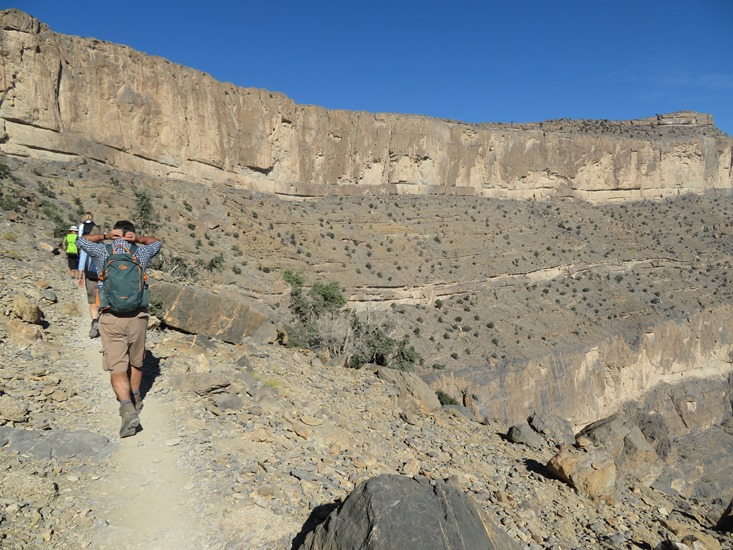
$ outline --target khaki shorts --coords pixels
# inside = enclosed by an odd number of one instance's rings
[[[98,281],[89,279],[85,277],[85,285],[87,296],[87,300],[88,304],[97,304],[97,289]]]
[[[103,349],[103,370],[113,373],[120,373],[129,371],[129,367],[142,368],[145,351],[146,334],[149,315],[147,311],[143,311],[127,316],[120,316],[109,313],[104,313],[99,316],[99,328]]]

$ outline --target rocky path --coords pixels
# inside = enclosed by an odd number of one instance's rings
[[[142,548],[177,549],[187,547],[203,547],[201,526],[192,510],[191,469],[182,459],[179,445],[185,428],[177,421],[171,401],[153,387],[141,413],[141,429],[134,437],[122,439],[101,470],[101,475],[90,488],[95,496],[95,514],[106,521],[109,527],[102,532],[95,532],[91,545],[95,548],[119,548],[119,541],[123,541],[126,548]],[[80,357],[75,374],[81,386],[89,389],[89,397],[97,414],[97,428],[113,440],[120,423],[114,398],[106,374],[101,369],[101,340],[82,341],[78,342]],[[85,320],[80,320],[77,332],[83,336],[87,327]]]

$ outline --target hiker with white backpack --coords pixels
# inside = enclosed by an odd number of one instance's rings
[[[99,273],[98,295],[99,299],[99,328],[103,350],[103,369],[110,373],[111,384],[120,406],[119,411],[122,421],[119,435],[124,438],[135,434],[140,424],[139,413],[142,408],[142,396],[140,391],[148,318],[147,285],[145,271],[149,262],[160,250],[162,243],[157,237],[136,235],[134,224],[128,221],[118,221],[108,233],[86,235],[77,239],[78,246],[94,260]],[[112,244],[103,244],[106,239],[112,240]]]
[[[91,257],[83,250],[79,250],[78,281],[79,287],[85,287],[91,320],[91,325],[89,333],[90,338],[95,338],[99,337],[98,323],[98,306],[97,301],[98,271],[95,263]],[[84,222],[79,224],[78,229],[78,237],[82,237],[86,235],[102,233],[100,226],[95,224],[93,220],[93,216],[91,212],[84,212]]]

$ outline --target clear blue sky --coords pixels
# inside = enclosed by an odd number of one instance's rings
[[[219,80],[284,93],[298,103],[340,109],[420,114],[469,122],[532,122],[558,118],[623,120],[688,109],[712,114],[718,127],[733,136],[733,0],[524,0],[452,0],[340,2],[258,0],[192,2],[159,0],[113,2],[81,0],[0,0],[0,7],[16,7],[36,17],[58,32],[116,42],[208,73]]]

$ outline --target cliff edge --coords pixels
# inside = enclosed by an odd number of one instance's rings
[[[26,13],[11,9],[0,12],[0,46],[2,50],[2,76],[0,102],[0,149],[8,154],[62,160],[83,157],[152,176],[195,181],[204,184],[224,183],[233,187],[292,196],[318,196],[338,194],[451,194],[520,199],[570,195],[595,202],[666,198],[683,193],[731,189],[733,140],[714,126],[711,115],[683,112],[630,121],[551,121],[532,124],[473,124],[415,116],[335,110],[297,104],[282,94],[219,82],[207,74],[115,44],[94,39],[60,35]]]

